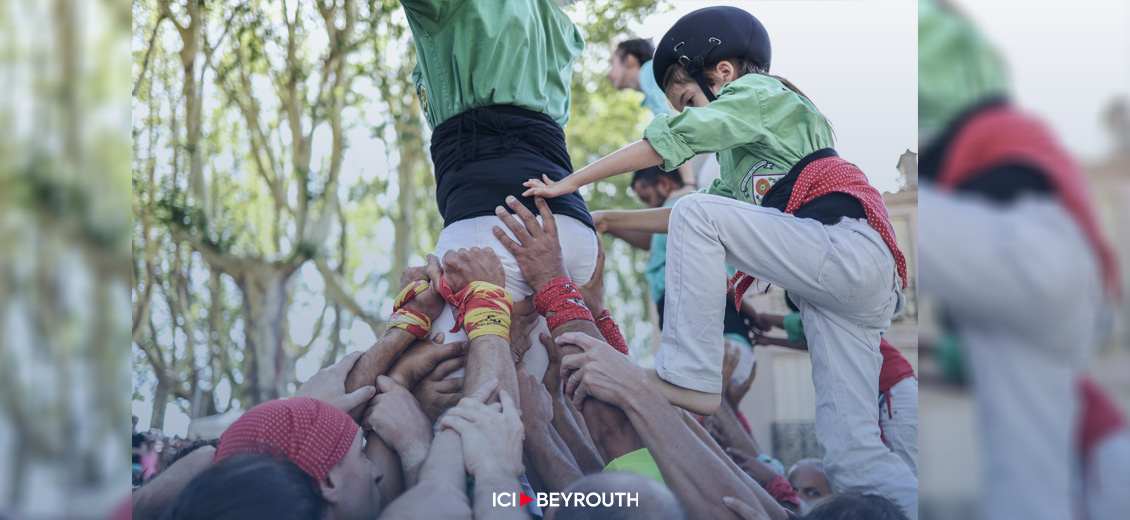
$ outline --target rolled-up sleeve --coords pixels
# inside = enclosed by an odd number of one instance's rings
[[[675,169],[696,155],[723,151],[743,145],[760,142],[766,138],[758,90],[755,86],[738,81],[730,83],[720,91],[716,100],[702,107],[690,107],[674,117],[658,116],[645,128],[644,137],[664,160],[662,168],[668,171]]]

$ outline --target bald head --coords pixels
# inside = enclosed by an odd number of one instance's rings
[[[623,493],[636,494],[639,500],[630,506],[624,505],[614,505],[610,507],[560,507],[548,510],[545,519],[550,520],[642,520],[646,519],[665,520],[686,520],[687,516],[680,502],[668,488],[651,478],[632,473],[622,472],[609,472],[589,475],[573,483],[564,493]]]

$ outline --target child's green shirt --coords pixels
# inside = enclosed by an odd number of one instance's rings
[[[806,156],[816,151],[833,146],[833,133],[826,119],[809,100],[791,91],[779,80],[761,74],[747,74],[723,86],[716,100],[702,107],[689,107],[676,116],[657,116],[646,128],[644,137],[664,159],[663,170],[673,170],[696,155],[717,152],[722,175],[705,192],[760,205],[766,192],[797,163]]]

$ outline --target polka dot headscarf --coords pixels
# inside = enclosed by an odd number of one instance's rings
[[[323,481],[333,467],[343,460],[353,442],[359,427],[350,416],[328,404],[312,398],[296,397],[268,402],[254,407],[233,423],[221,436],[214,459],[216,464],[229,457],[247,453],[281,454],[301,468],[318,482]]]

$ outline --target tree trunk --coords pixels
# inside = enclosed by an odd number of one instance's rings
[[[293,272],[285,273],[276,265],[249,260],[254,263],[246,266],[237,281],[243,295],[244,333],[245,337],[244,408],[281,397],[283,393],[283,367],[285,359],[283,326],[287,300],[287,283]]]
[[[396,128],[399,163],[397,167],[398,183],[398,214],[394,219],[395,240],[393,254],[392,268],[389,274],[391,294],[396,294],[399,290],[398,282],[401,271],[408,266],[409,259],[416,245],[415,220],[417,198],[416,191],[416,173],[424,162],[422,128],[419,112],[415,104],[410,102],[403,109],[401,117],[396,118]],[[415,93],[406,79],[407,90]]]
[[[165,377],[158,377],[153,396],[152,412],[150,428],[158,428],[164,430],[165,413],[170,395],[170,388],[169,383]]]

